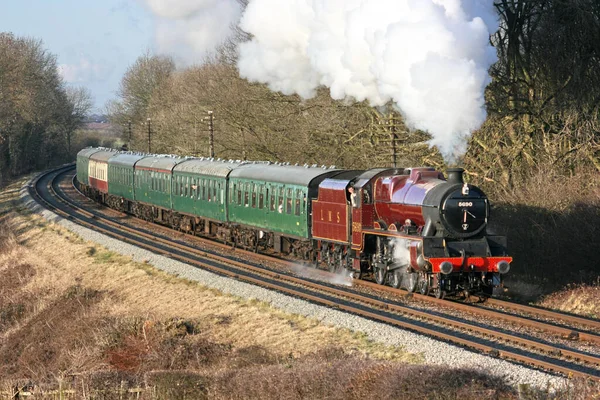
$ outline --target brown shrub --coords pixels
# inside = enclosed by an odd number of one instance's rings
[[[224,344],[215,343],[205,338],[194,338],[186,336],[187,337],[168,337],[161,341],[149,356],[146,362],[145,370],[160,369],[199,369],[218,364],[224,359],[230,356],[231,352],[231,346]]]
[[[294,364],[256,367],[239,370],[230,370],[216,377],[210,389],[216,399],[247,398],[276,399],[299,399],[310,398],[333,399],[395,398],[428,399],[496,399],[513,397],[515,393],[499,378],[495,378],[474,370],[462,369],[456,370],[438,367],[383,363],[365,359],[351,358],[343,360],[325,363],[299,362]]]
[[[146,341],[142,337],[130,335],[124,338],[122,342],[116,347],[107,351],[107,360],[110,366],[118,371],[135,372],[139,370],[143,360],[150,350]]]
[[[108,400],[113,400],[132,399],[136,397],[128,396],[125,391],[131,388],[139,387],[142,383],[134,375],[120,371],[99,371],[88,374],[78,376],[70,385],[75,389],[77,394],[76,398],[86,398]]]
[[[198,322],[180,319],[174,319],[164,322],[159,322],[134,318],[115,321],[111,324],[111,329],[106,333],[108,337],[106,341],[110,345],[104,350],[109,365],[118,370],[140,373],[156,370],[198,369],[220,362],[220,360],[230,356],[232,346],[215,343],[199,335]]]
[[[73,287],[47,307],[31,317],[27,322],[16,331],[7,336],[0,347],[0,376],[7,378],[15,376],[42,380],[52,375],[58,371],[70,371],[74,366],[72,355],[80,348],[86,349],[93,346],[94,338],[94,333],[99,327],[99,322],[90,323],[89,311],[102,297],[101,293],[79,287]],[[91,362],[85,352],[79,364]]]
[[[148,393],[143,398],[162,399],[208,399],[208,379],[198,373],[187,371],[157,371],[146,374],[145,379],[145,385]]]

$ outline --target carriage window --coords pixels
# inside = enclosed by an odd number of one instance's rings
[[[270,199],[270,207],[271,211],[275,211],[275,206],[276,202],[275,199],[275,195],[273,194],[271,194]]]
[[[287,214],[291,214],[292,212],[292,198],[287,198],[286,201],[286,212]]]
[[[247,190],[244,193],[244,203],[245,207],[248,207],[249,205],[249,194]]]
[[[303,194],[303,214],[306,214],[307,212],[307,196],[304,192]]]
[[[256,184],[252,184],[252,208],[256,208],[257,199],[257,195],[256,192],[257,186]]]
[[[302,193],[301,189],[296,191],[295,206],[295,215],[299,216],[301,213],[301,207],[300,209]]]
[[[259,206],[258,204],[259,209],[263,209],[264,205],[264,185],[261,184],[259,187]]]
[[[237,204],[240,205],[241,205],[242,201],[241,200],[242,191],[241,190],[241,186],[240,189],[237,190]]]

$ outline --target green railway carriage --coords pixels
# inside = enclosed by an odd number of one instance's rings
[[[89,160],[91,155],[101,150],[100,148],[95,148],[89,147],[83,149],[78,152],[77,157],[77,161],[76,165],[77,169],[77,179],[80,184],[89,185],[89,177],[88,173],[89,165]]]
[[[172,209],[172,200],[171,196],[172,188],[172,171],[175,166],[181,162],[185,161],[185,158],[169,156],[147,156],[136,162],[134,169],[134,195],[136,201],[150,204],[167,209]]]
[[[134,190],[134,167],[137,162],[145,157],[145,155],[128,153],[119,153],[108,159],[108,172],[109,194],[121,197],[131,201],[135,201]]]
[[[310,203],[309,198],[317,197],[318,185],[322,180],[337,173],[338,170],[321,168],[254,163],[242,165],[232,171],[229,176],[229,220],[236,223],[240,223],[292,237],[303,238],[310,238]]]
[[[189,159],[178,164],[173,168],[172,179],[172,195],[173,209],[178,212],[195,215],[222,222],[227,222],[227,177],[232,170],[241,164],[239,163],[215,161],[200,159]]]

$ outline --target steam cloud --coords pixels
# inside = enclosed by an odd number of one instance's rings
[[[241,15],[241,5],[235,0],[146,0],[147,5],[157,18],[156,29],[156,41],[159,52],[177,55],[179,61],[187,64],[202,61],[198,59],[207,55],[231,35],[232,27],[238,23]]]
[[[250,0],[243,14],[236,0],[146,0],[155,13],[170,22],[159,27],[159,37],[164,37],[161,48],[172,47],[181,37],[198,52],[210,49],[229,34],[231,23],[237,23],[245,31],[253,35],[252,41],[240,44],[238,65],[242,78],[267,84],[273,90],[288,94],[296,93],[306,99],[313,97],[317,88],[323,85],[329,88],[332,98],[366,100],[373,106],[382,106],[390,101],[404,115],[409,127],[428,131],[432,136],[431,145],[436,145],[446,159],[451,161],[465,152],[468,137],[485,121],[484,89],[490,80],[487,71],[496,60],[496,54],[488,38],[499,26],[492,0]]]
[[[381,106],[392,100],[396,108],[403,113],[410,127],[425,130],[432,134],[431,144],[437,146],[446,159],[450,160],[466,152],[466,142],[472,131],[478,128],[485,120],[484,89],[490,79],[486,71],[496,59],[495,51],[489,44],[489,35],[499,27],[491,0],[251,0],[243,16],[239,27],[255,36],[251,41],[240,45],[239,71],[242,76],[250,80],[267,83],[271,89],[288,94],[296,93],[306,99],[314,96],[316,87],[324,85],[330,88],[331,96],[336,99],[353,98],[359,101],[368,100],[373,106]]]

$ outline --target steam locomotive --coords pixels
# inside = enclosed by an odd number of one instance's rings
[[[264,162],[231,161],[135,153],[99,148],[86,148],[77,154],[77,180],[82,191],[87,195],[113,208],[192,234],[210,235],[224,242],[245,248],[292,255],[316,266],[323,266],[333,272],[352,274],[355,278],[373,277],[376,282],[436,296],[490,296],[494,288],[502,285],[502,275],[509,272],[512,259],[507,254],[505,237],[486,234],[490,206],[488,199],[479,188],[464,182],[462,168],[448,169],[448,178],[433,168],[372,169],[364,171]]]

